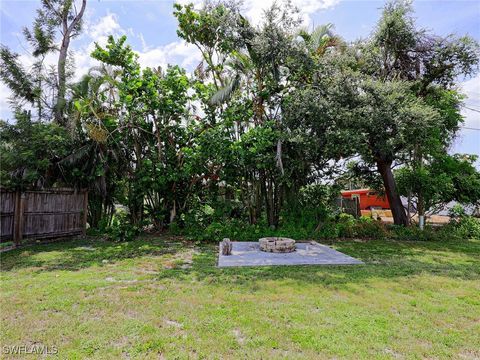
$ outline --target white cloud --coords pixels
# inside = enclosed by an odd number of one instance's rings
[[[301,16],[304,21],[304,25],[309,25],[311,22],[311,15],[319,11],[333,7],[342,0],[291,0],[292,5],[298,8]],[[257,25],[261,23],[265,10],[269,9],[276,1],[281,6],[283,2],[276,0],[245,0],[242,6],[242,12],[250,21],[253,25]],[[193,2],[196,8],[200,8],[203,4],[203,0],[179,0],[178,3],[185,4],[191,3]]]
[[[87,33],[91,38],[95,40],[112,34],[120,33],[124,33],[124,31],[121,27],[118,21],[117,15],[114,13],[110,13],[105,16],[99,19],[99,21],[94,24],[89,24],[88,28],[86,29]]]
[[[117,38],[127,32],[121,26],[118,20],[118,16],[114,13],[109,13],[93,22],[87,20],[84,33],[79,40],[83,40],[84,45],[78,46],[73,46],[73,54],[75,65],[75,74],[74,79],[79,80],[82,76],[86,74],[91,67],[99,65],[99,62],[91,57],[91,53],[95,47],[95,43],[101,45],[105,45],[110,34]]]
[[[11,95],[11,92],[7,86],[2,82],[0,82],[0,119],[5,120],[10,120],[8,119],[12,116],[11,114],[11,110],[9,109],[9,105],[8,100]]]
[[[140,32],[138,35],[138,39],[139,38],[142,45],[142,51],[146,51],[150,48],[149,47],[146,42],[144,38],[143,33]]]
[[[463,92],[467,97],[464,102],[465,106],[462,111],[465,118],[464,127],[480,128],[480,113],[474,110],[480,110],[480,75],[477,75],[476,77],[462,83],[461,88]]]
[[[139,61],[142,67],[155,67],[160,66],[164,69],[169,64],[177,64],[185,68],[189,68],[198,64],[201,60],[201,55],[198,49],[193,45],[189,44],[182,40],[179,40],[166,45],[150,49],[146,49],[141,52],[137,52],[139,56]]]
[[[299,9],[300,13],[305,25],[311,24],[311,15],[318,11],[327,9],[335,6],[341,0],[292,0],[292,4]],[[246,0],[243,6],[247,17],[253,24],[259,24],[263,17],[264,11],[271,7],[276,0],[264,0],[260,1],[256,0]]]
[[[154,67],[161,66],[164,68],[169,64],[178,64],[183,67],[189,67],[201,61],[200,52],[192,45],[188,44],[182,40],[175,41],[166,45],[155,47],[151,47],[145,40],[141,32],[137,33],[131,28],[126,30],[122,28],[115,13],[110,13],[95,22],[87,24],[86,31],[87,45],[75,50],[76,77],[79,78],[88,71],[91,66],[98,65],[97,61],[91,58],[90,54],[94,49],[94,43],[96,42],[104,46],[110,34],[117,37],[127,33],[131,36],[137,37],[140,41],[142,49],[136,51],[139,56],[139,61],[142,67]]]

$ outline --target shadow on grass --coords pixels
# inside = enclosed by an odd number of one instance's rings
[[[0,254],[0,268],[2,272],[30,268],[38,268],[38,271],[68,270],[74,271],[96,265],[102,266],[104,264],[126,259],[147,256],[159,256],[167,254],[174,254],[183,249],[188,243],[167,237],[162,236],[160,237],[143,237],[130,242],[116,242],[108,241],[97,238],[89,238],[75,239],[42,244],[37,244],[16,249]]]
[[[110,263],[126,259],[146,256],[151,257],[177,253],[190,249],[196,249],[191,267],[183,268],[166,269],[159,271],[157,279],[189,280],[193,278],[210,284],[244,286],[255,289],[259,281],[270,280],[292,280],[298,283],[320,284],[324,286],[338,286],[351,283],[364,283],[370,279],[377,278],[391,279],[426,274],[461,279],[480,280],[480,241],[444,242],[405,242],[376,240],[363,242],[353,240],[336,242],[332,245],[339,251],[364,261],[366,265],[320,266],[285,266],[222,268],[216,268],[218,249],[215,244],[196,244],[168,236],[144,237],[130,242],[118,243],[106,241],[96,238],[90,238],[30,246],[1,254],[1,272],[29,269],[40,272],[44,271],[65,270],[74,271],[93,266],[102,266],[105,262]]]

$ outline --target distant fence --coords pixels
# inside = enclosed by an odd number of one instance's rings
[[[88,198],[87,191],[63,188],[32,191],[8,191],[0,188],[0,241],[13,240],[16,244],[20,244],[22,239],[26,238],[33,239],[63,237],[84,234],[86,229]]]
[[[342,212],[349,214],[355,217],[355,218],[359,218],[361,216],[360,205],[358,199],[359,198],[354,198],[350,199],[341,197],[336,199],[336,205],[340,208]]]

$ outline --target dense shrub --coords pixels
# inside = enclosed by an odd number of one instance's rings
[[[339,210],[337,206],[335,206],[335,200],[339,195],[339,190],[337,187],[333,186],[318,184],[311,184],[302,187],[299,192],[297,213],[299,211],[304,219],[306,214],[309,219],[315,219],[317,224],[319,221],[323,221],[331,217],[336,215]]]
[[[480,220],[470,216],[463,216],[457,219],[453,219],[448,225],[434,227],[432,226],[426,226],[424,230],[420,230],[417,226],[404,227],[396,226],[391,226],[390,234],[393,239],[407,241],[438,241],[455,240],[480,239]]]
[[[438,231],[440,230],[429,226],[427,226],[422,230],[416,226],[405,227],[401,226],[396,226],[394,225],[390,227],[390,235],[393,239],[403,241],[422,241],[443,240],[446,233],[445,231]]]
[[[329,221],[322,224],[317,232],[315,232],[315,238],[320,239],[335,239],[339,237],[339,229],[337,225],[334,221]]]
[[[318,239],[357,238],[384,238],[388,236],[387,226],[379,221],[368,218],[361,218],[357,220],[353,216],[346,214],[341,214],[336,217],[327,219],[319,224],[314,217],[290,217],[288,221],[282,219],[280,226],[276,229],[269,227],[265,219],[260,220],[257,224],[250,224],[246,221],[239,219],[227,219],[219,221],[214,221],[204,226],[198,226],[199,222],[195,222],[195,226],[188,224],[183,227],[176,224],[170,228],[172,232],[185,235],[192,239],[203,241],[220,241],[226,237],[239,241],[257,241],[260,237],[273,236],[277,236],[290,237],[298,240],[303,239]]]
[[[228,219],[223,221],[215,221],[204,227],[194,227],[190,225],[183,228],[175,227],[176,231],[181,234],[186,235],[189,239],[204,241],[220,241],[224,238],[231,238],[232,240],[243,241],[256,241],[259,237],[266,236],[274,236],[274,231],[263,222],[260,224],[249,224],[248,222],[237,219]]]
[[[338,236],[344,238],[351,238],[355,237],[356,233],[355,229],[356,225],[356,221],[354,217],[353,216],[348,214],[343,213],[338,216],[338,220],[337,221],[336,226],[338,230]]]
[[[362,217],[355,223],[355,233],[357,237],[362,238],[380,238],[382,239],[387,237],[388,233],[386,225],[379,220],[375,220],[370,217]]]
[[[140,234],[141,230],[139,226],[132,225],[129,221],[128,214],[125,210],[121,209],[117,209],[115,212],[111,221],[108,225],[105,218],[100,221],[99,226],[95,229],[89,229],[89,234],[93,235],[102,236],[109,240],[114,241],[130,241]]]
[[[464,216],[456,220],[453,220],[449,225],[454,229],[455,235],[461,238],[466,239],[480,239],[480,219],[470,216]]]
[[[183,218],[184,223],[176,222],[171,225],[169,231],[174,234],[183,235],[192,240],[217,242],[226,237],[236,241],[257,241],[260,237],[275,236],[288,237],[298,240],[313,240],[350,238],[371,239],[381,239],[388,238],[401,241],[436,241],[469,239],[473,238],[480,239],[480,220],[470,216],[464,215],[455,218],[447,225],[438,227],[426,226],[424,230],[420,230],[417,226],[403,227],[404,226],[387,225],[378,220],[367,217],[356,219],[352,216],[347,214],[340,214],[335,217],[328,217],[325,221],[317,222],[315,213],[311,213],[307,216],[295,216],[291,213],[281,216],[280,226],[276,229],[268,226],[267,220],[263,218],[256,224],[250,224],[246,219],[236,218],[225,219],[215,215],[215,209],[205,204],[195,213],[190,213],[188,217]],[[113,241],[127,241],[132,239],[140,233],[140,228],[132,225],[128,221],[126,211],[117,210],[110,225],[100,224],[99,229],[95,230],[95,235],[101,235]],[[302,211],[303,215],[308,214]]]

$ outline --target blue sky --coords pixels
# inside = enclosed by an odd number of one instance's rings
[[[141,65],[146,66],[166,66],[167,63],[178,64],[190,69],[200,61],[200,57],[195,48],[181,41],[176,34],[176,21],[172,14],[173,1],[163,0],[122,0],[88,0],[85,21],[84,33],[71,44],[79,77],[96,62],[89,57],[94,41],[103,42],[109,34],[119,35],[126,34],[128,41],[139,54]],[[369,35],[380,15],[383,1],[343,0],[292,0],[301,11],[307,25],[333,23],[338,34],[348,40],[354,40]],[[468,34],[480,42],[480,1],[444,1],[414,1],[414,7],[418,24],[439,35],[455,33],[459,35]],[[21,35],[21,27],[30,25],[35,16],[35,10],[40,5],[40,0],[0,0],[0,37],[1,43],[22,54],[22,60],[27,66],[31,61],[28,51],[28,47]],[[466,128],[480,128],[480,113],[465,109],[465,124],[451,151],[480,154],[480,131]],[[480,110],[480,76],[462,82],[461,87],[467,96],[466,105]],[[245,0],[243,5],[245,14],[256,24],[260,21],[262,12],[274,0]],[[12,118],[7,103],[9,92],[2,83],[0,89],[0,117],[4,119]],[[55,55],[46,60],[55,63]]]

